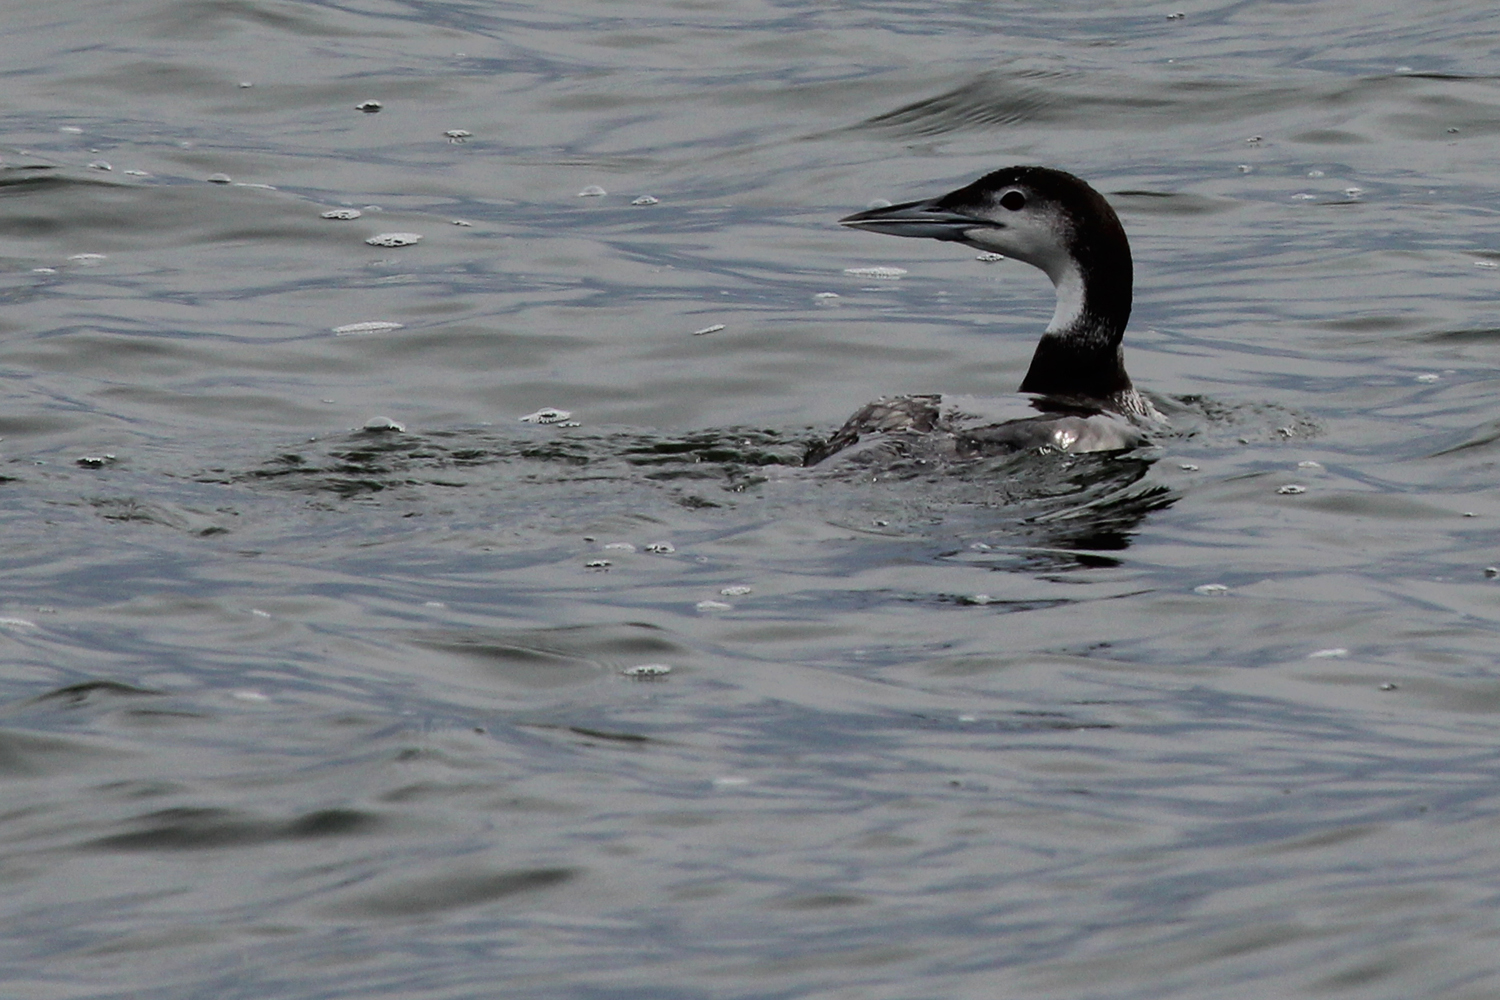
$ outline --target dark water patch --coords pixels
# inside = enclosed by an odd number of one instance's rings
[[[35,697],[29,701],[33,704],[60,702],[67,707],[116,703],[120,699],[161,696],[167,692],[110,680],[95,680],[68,685]]]
[[[1374,141],[1371,137],[1346,130],[1325,128],[1308,130],[1289,136],[1291,141],[1313,145],[1328,146],[1357,145],[1370,143]]]
[[[0,166],[0,196],[21,194],[47,187],[65,187],[69,185],[83,183],[104,184],[108,182],[97,180],[82,180],[58,174],[56,166],[39,164],[24,167]],[[29,225],[23,220],[7,220],[5,229],[9,233],[22,231]]]
[[[384,824],[376,814],[349,808],[324,808],[287,820],[271,820],[258,818],[243,810],[213,807],[178,807],[151,813],[130,822],[142,829],[99,837],[82,846],[84,850],[115,851],[189,851],[253,846],[285,840],[301,840],[372,833]]]
[[[677,667],[696,657],[693,651],[660,626],[638,623],[569,626],[560,628],[507,630],[482,628],[429,630],[415,634],[410,641],[421,647],[455,656],[478,668],[481,676],[530,690],[544,690],[590,683],[640,663],[665,661]]]
[[[598,661],[560,651],[526,644],[522,635],[510,640],[503,636],[441,632],[414,638],[416,644],[460,656],[476,663],[485,671],[492,671],[509,681],[530,688],[549,688],[591,682],[608,672]]]
[[[293,839],[341,836],[371,832],[383,825],[379,817],[367,811],[349,808],[324,808],[303,815],[289,822],[285,827],[285,835]]]
[[[87,198],[95,189],[120,189],[137,186],[122,178],[112,178],[102,171],[81,169],[36,160],[29,154],[0,149],[0,233],[17,236],[26,236],[37,222],[23,213],[18,204],[9,199],[22,199],[42,193],[54,193],[61,197]]]
[[[871,897],[844,893],[814,893],[812,894],[798,895],[779,901],[776,905],[789,910],[814,912],[837,908],[869,905],[873,901]]]
[[[593,676],[600,670],[600,665],[591,661],[577,659],[548,650],[507,642],[497,637],[485,637],[469,634],[440,632],[417,637],[414,641],[421,645],[476,658],[485,662],[503,666],[510,674],[520,670],[528,673],[566,680],[568,674],[583,671]]]
[[[574,725],[566,727],[567,731],[593,740],[601,740],[607,743],[621,743],[631,745],[639,745],[652,742],[651,738],[645,735],[631,732],[603,730],[585,726]],[[540,725],[535,728],[550,728]]]
[[[1325,329],[1337,332],[1378,332],[1407,330],[1422,323],[1420,317],[1381,315],[1365,315],[1344,317],[1321,321],[1318,325]]]
[[[350,918],[382,919],[412,917],[477,906],[559,886],[580,877],[584,871],[573,867],[544,867],[527,869],[485,870],[480,869],[387,881],[386,885],[376,889],[357,889],[344,894],[353,897],[323,908],[329,915]]]
[[[1425,343],[1477,343],[1486,344],[1500,342],[1500,328],[1492,327],[1478,327],[1480,328],[1427,331],[1408,335],[1402,339],[1412,342]]]

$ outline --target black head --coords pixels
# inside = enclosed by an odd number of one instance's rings
[[[1044,167],[1016,166],[997,170],[964,187],[935,198],[864,211],[840,220],[843,225],[876,232],[957,242],[1024,261],[1046,272],[1057,290],[1057,312],[1039,344],[1022,391],[1096,398],[1131,390],[1120,354],[1120,343],[1131,311],[1133,268],[1127,237],[1113,208],[1089,184],[1072,174]]]

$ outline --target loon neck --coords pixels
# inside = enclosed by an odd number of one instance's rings
[[[1060,267],[1046,268],[1056,287],[1057,305],[1054,317],[1039,341],[1020,391],[1104,400],[1133,388],[1124,366],[1121,343],[1132,306],[1132,263],[1122,230],[1117,248],[1108,240],[1090,245],[1086,243]]]

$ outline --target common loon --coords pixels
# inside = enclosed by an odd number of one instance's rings
[[[1124,368],[1121,343],[1132,305],[1132,259],[1125,231],[1108,202],[1084,180],[1062,171],[1036,166],[1014,166],[995,171],[962,188],[936,198],[867,210],[839,220],[843,225],[867,231],[956,242],[1021,260],[1044,271],[1056,287],[1056,311],[1040,340],[1019,391],[1034,396],[1012,399],[1007,414],[1001,400],[984,401],[935,395],[917,395],[878,399],[859,410],[831,438],[808,449],[803,465],[813,465],[864,440],[882,459],[919,456],[969,458],[1037,448],[1074,452],[1132,449],[1147,442],[1145,430],[1161,419],[1153,405],[1136,391]]]

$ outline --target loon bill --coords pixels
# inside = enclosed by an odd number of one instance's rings
[[[1027,415],[995,423],[970,402],[929,395],[882,398],[863,407],[826,441],[809,448],[803,463],[809,466],[879,435],[884,451],[907,452],[902,442],[925,438],[923,451],[964,459],[1041,447],[1070,452],[1123,450],[1146,444],[1145,429],[1161,417],[1135,389],[1124,368],[1121,342],[1132,306],[1133,263],[1125,231],[1110,204],[1084,180],[1065,172],[1033,165],[1003,168],[940,197],[859,212],[840,220],[842,225],[866,231],[955,242],[1020,260],[1046,272],[1056,289],[1056,311],[1042,335],[1019,391],[1035,395],[1025,402]]]

